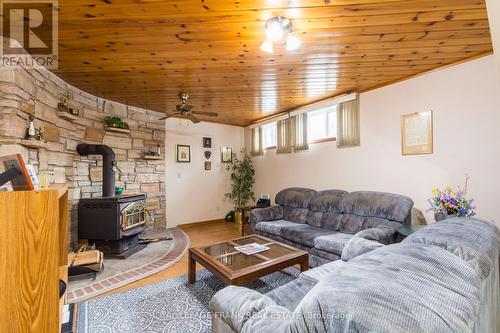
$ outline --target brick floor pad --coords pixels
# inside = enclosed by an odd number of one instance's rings
[[[144,265],[131,269],[127,271],[123,271],[105,279],[97,281],[83,287],[68,291],[67,296],[67,303],[74,303],[98,296],[109,291],[126,285],[156,273],[165,269],[176,263],[185,253],[189,244],[189,237],[178,227],[168,229],[173,238],[174,243],[164,255],[149,262],[144,262]]]

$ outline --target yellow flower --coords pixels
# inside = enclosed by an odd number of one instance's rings
[[[437,195],[439,193],[439,189],[433,189],[432,192],[433,195]]]
[[[446,188],[447,191],[451,191],[452,189],[452,188],[449,184]]]

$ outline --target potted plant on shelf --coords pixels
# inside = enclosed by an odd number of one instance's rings
[[[120,117],[112,116],[108,116],[103,119],[104,125],[107,128],[114,128],[128,130],[129,128],[128,124],[121,119]]]
[[[432,190],[433,196],[429,201],[431,207],[428,211],[433,211],[437,222],[452,217],[470,217],[475,215],[475,206],[473,206],[473,199],[468,200],[466,196],[469,177],[466,175],[464,190],[458,189],[456,192],[451,186],[447,186],[444,190],[436,189]]]
[[[230,176],[231,182],[231,192],[226,193],[225,197],[233,202],[235,209],[235,221],[238,223],[242,223],[242,219],[243,209],[250,200],[255,201],[255,198],[252,189],[255,182],[255,170],[252,163],[252,158],[246,149],[242,149],[239,157],[237,154],[233,154],[233,158],[231,162],[228,162],[226,169],[231,172]]]

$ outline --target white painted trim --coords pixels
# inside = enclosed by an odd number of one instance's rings
[[[275,117],[272,117],[267,119],[248,126],[247,128],[250,129],[256,128],[267,124],[276,122],[280,120],[284,120],[290,118],[289,112],[284,114],[281,114]]]

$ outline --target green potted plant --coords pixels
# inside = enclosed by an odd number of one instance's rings
[[[233,154],[233,158],[231,162],[228,162],[226,169],[231,172],[230,176],[231,182],[231,192],[226,193],[225,197],[233,202],[235,209],[235,220],[238,224],[242,222],[242,211],[250,200],[255,201],[255,198],[252,189],[255,182],[255,170],[252,163],[252,157],[244,147],[240,152],[240,156]]]
[[[121,119],[120,117],[112,116],[108,116],[103,119],[104,124],[106,128],[113,128],[124,129],[128,130],[129,128],[128,124]]]

